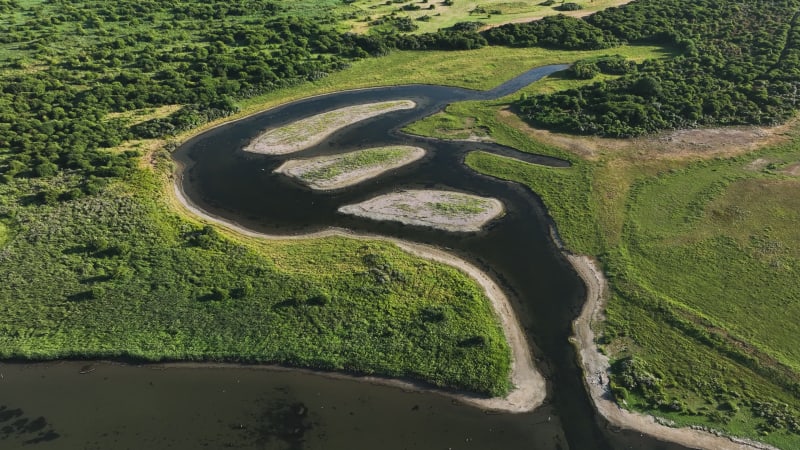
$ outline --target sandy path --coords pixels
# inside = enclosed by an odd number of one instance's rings
[[[580,315],[573,323],[573,342],[579,354],[579,361],[584,373],[584,383],[597,410],[614,426],[635,430],[665,441],[674,442],[687,447],[720,450],[726,449],[735,450],[750,450],[754,449],[778,450],[769,445],[748,440],[729,437],[691,428],[673,428],[657,423],[653,416],[628,411],[621,408],[612,400],[608,376],[610,368],[608,358],[600,352],[595,343],[595,335],[592,326],[604,320],[604,312],[607,283],[603,274],[592,259],[586,256],[567,255],[567,258],[586,285],[587,299]]]
[[[435,389],[415,383],[402,380],[369,376],[361,377],[352,375],[305,370],[336,378],[346,378],[399,387],[409,390],[431,392],[449,396],[459,401],[485,409],[505,412],[520,413],[531,411],[541,405],[546,395],[546,384],[544,378],[534,365],[532,354],[524,332],[505,293],[489,275],[465,260],[435,247],[383,236],[353,233],[348,230],[332,228],[319,232],[295,236],[275,236],[253,231],[225,219],[211,215],[190,202],[182,192],[180,174],[173,186],[174,197],[182,208],[190,213],[243,235],[257,238],[278,240],[319,238],[329,236],[343,236],[356,239],[379,240],[393,243],[402,249],[416,256],[449,265],[462,271],[474,279],[483,288],[497,315],[511,350],[511,380],[514,387],[506,397],[484,398],[465,392],[454,392]]]
[[[333,166],[343,159],[356,153],[372,150],[379,150],[382,148],[375,148],[337,155],[286,161],[273,172],[281,173],[299,180],[304,184],[316,190],[334,190],[352,186],[368,179],[374,178],[386,172],[409,164],[420,159],[425,156],[426,151],[419,147],[401,146],[386,147],[385,149],[400,148],[407,150],[407,154],[395,160],[391,160],[377,164],[368,165],[352,170],[348,170],[329,179],[318,179],[309,178],[307,174]]]
[[[256,153],[275,155],[279,155],[297,152],[318,144],[337,131],[355,123],[380,115],[399,110],[412,109],[417,106],[415,102],[408,100],[399,100],[355,105],[326,112],[302,119],[277,128],[270,129],[253,139],[243,150]]]

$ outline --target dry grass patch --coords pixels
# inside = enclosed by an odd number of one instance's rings
[[[649,160],[655,158],[667,160],[682,161],[720,157],[731,157],[748,153],[761,148],[783,144],[790,140],[789,131],[800,124],[800,120],[796,119],[775,127],[742,126],[732,127],[688,129],[668,131],[654,135],[627,139],[604,138],[593,136],[579,136],[554,132],[533,127],[524,122],[508,108],[497,111],[498,120],[523,132],[534,140],[563,149],[583,158],[595,161],[602,156],[627,156],[636,159],[645,158]]]
[[[456,0],[449,5],[439,0],[433,0],[426,2],[415,0],[396,2],[381,0],[357,0],[350,4],[356,11],[353,18],[344,22],[351,32],[365,33],[372,29],[380,29],[385,26],[380,21],[393,17],[407,17],[418,27],[413,33],[434,32],[442,28],[450,27],[459,22],[472,21],[479,21],[487,24],[487,28],[508,23],[516,23],[533,21],[548,16],[563,14],[575,17],[582,17],[607,8],[628,3],[633,0],[573,0],[583,8],[575,11],[560,11],[556,9],[563,2],[556,2],[551,5],[541,1],[477,0]],[[413,7],[420,7],[414,11]]]
[[[105,119],[107,120],[122,119],[130,126],[134,125],[155,119],[162,119],[179,110],[183,105],[166,105],[160,107],[139,109],[122,112],[113,112],[106,115]]]
[[[798,162],[789,165],[782,170],[781,169],[781,173],[792,176],[800,176],[800,162]]]

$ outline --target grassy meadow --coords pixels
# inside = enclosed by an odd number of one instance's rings
[[[280,363],[287,365],[415,378],[439,385],[498,395],[508,390],[509,349],[490,304],[477,284],[456,269],[410,256],[390,244],[342,238],[281,241],[260,241],[217,230],[169,211],[163,178],[143,170],[133,179],[108,185],[101,194],[55,205],[27,206],[16,200],[22,192],[55,186],[0,184],[0,196],[7,200],[0,207],[0,214],[15,224],[16,233],[0,248],[0,272],[8,276],[0,288],[0,356],[7,358],[106,358],[129,357],[145,360],[206,360]],[[48,183],[67,186],[74,181],[64,176]],[[481,335],[481,345],[468,345]]]
[[[447,138],[481,134],[521,150],[566,158],[573,163],[571,168],[550,168],[482,152],[468,153],[465,164],[482,173],[524,184],[543,199],[568,250],[595,256],[601,260],[612,287],[601,348],[615,361],[613,384],[618,400],[631,408],[662,416],[677,424],[706,426],[765,441],[789,449],[800,444],[797,423],[800,389],[800,332],[795,319],[800,311],[800,233],[796,232],[800,211],[797,194],[800,180],[791,169],[800,158],[800,130],[791,127],[763,149],[722,155],[703,147],[669,151],[667,139],[621,143],[614,140],[564,138],[571,145],[558,145],[558,137],[530,129],[508,111],[503,101],[454,103],[441,113],[407,127],[410,132]],[[585,82],[564,79],[556,75],[526,88],[532,93]]]

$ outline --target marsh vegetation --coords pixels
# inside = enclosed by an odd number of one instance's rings
[[[301,160],[289,160],[277,168],[274,172],[283,173],[297,179],[314,189],[328,190],[341,188],[353,185],[365,180],[376,177],[387,171],[407,165],[425,156],[425,150],[419,147],[403,146],[390,146],[373,148],[334,155]]]

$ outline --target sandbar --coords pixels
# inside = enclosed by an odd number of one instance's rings
[[[489,197],[482,197],[453,191],[433,190],[404,190],[375,197],[360,203],[340,207],[339,212],[377,220],[386,220],[456,232],[471,232],[480,231],[485,224],[504,214],[504,205],[499,200]]]
[[[268,130],[255,138],[244,148],[245,151],[262,154],[279,155],[297,152],[318,144],[335,132],[349,125],[380,115],[394,111],[414,108],[416,103],[409,100],[396,100],[392,101],[370,103],[350,106],[322,113],[290,123],[286,125]]]
[[[387,147],[378,147],[335,155],[325,156],[307,159],[291,160],[285,162],[274,171],[296,179],[313,189],[320,190],[334,190],[354,185],[366,180],[376,177],[385,172],[404,166],[422,158],[426,154],[425,150],[419,147],[407,146],[391,146]]]

